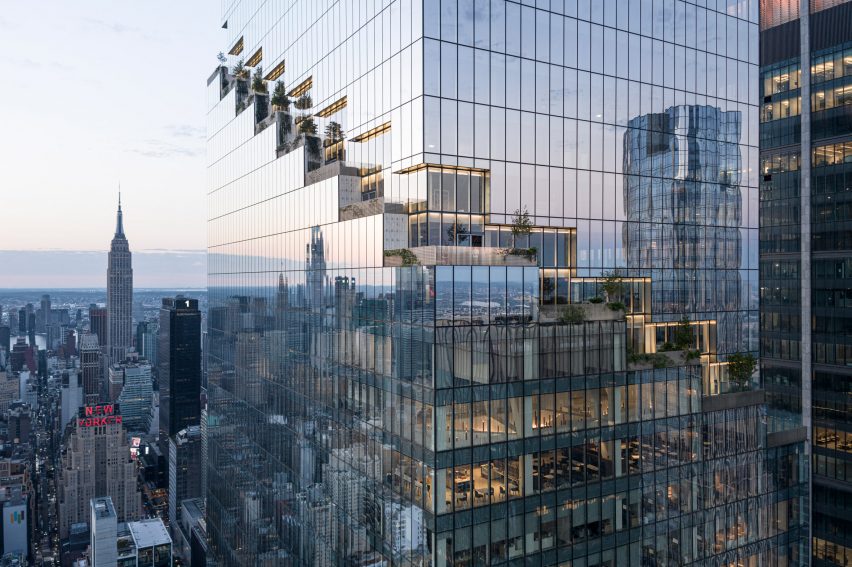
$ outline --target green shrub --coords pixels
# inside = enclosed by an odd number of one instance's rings
[[[743,386],[749,381],[757,365],[757,359],[750,353],[736,353],[728,356],[728,373],[731,381]]]
[[[582,324],[586,319],[585,310],[581,307],[577,305],[569,305],[560,313],[560,322],[567,324]]]
[[[674,330],[673,337],[674,344],[677,350],[684,350],[690,347],[694,344],[694,333],[688,316],[684,316],[678,323]]]
[[[604,302],[603,298],[595,296],[595,297],[590,298],[588,301],[593,304],[600,304]]]
[[[397,256],[401,257],[403,266],[407,266],[414,265],[418,265],[420,262],[416,255],[407,248],[401,249],[393,249],[384,251],[384,255],[387,257]]]

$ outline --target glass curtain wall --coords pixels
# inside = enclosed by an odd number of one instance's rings
[[[208,80],[209,280],[208,530],[219,565],[567,565],[579,567],[720,562],[792,565],[802,562],[803,476],[796,448],[769,443],[762,392],[728,372],[728,356],[757,351],[757,207],[758,203],[757,2],[518,2],[502,0],[236,1],[223,4],[224,60]]]

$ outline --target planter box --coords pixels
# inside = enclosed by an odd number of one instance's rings
[[[512,266],[538,266],[535,258],[505,254],[503,248],[491,247],[436,246],[411,247],[412,252],[419,258],[421,263],[425,265],[457,265]]]
[[[625,320],[625,312],[622,310],[617,310],[615,311],[609,308],[606,303],[599,303],[597,304],[589,303],[578,304],[584,309],[587,321],[608,321]]]
[[[339,217],[339,221],[351,220],[384,213],[385,209],[384,197],[349,204],[340,208]],[[320,168],[320,170],[327,168],[331,166],[325,166],[324,168]]]
[[[308,170],[305,176],[305,185],[309,185],[341,175],[354,177],[358,176],[357,168],[351,167],[347,167],[343,161],[336,161],[321,166],[313,170]]]

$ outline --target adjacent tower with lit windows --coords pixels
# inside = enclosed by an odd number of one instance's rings
[[[852,3],[845,0],[761,1],[760,28],[760,266],[761,288],[760,333],[763,382],[770,402],[770,422],[777,429],[804,428],[812,475],[811,538],[814,565],[848,565],[852,558],[852,330],[852,164]]]

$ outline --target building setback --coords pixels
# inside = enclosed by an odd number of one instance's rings
[[[229,59],[208,80],[209,325],[207,435],[207,522],[211,554],[218,565],[559,565],[808,564],[809,554],[803,429],[768,430],[766,396],[748,363],[758,349],[757,95],[747,82],[758,73],[758,3],[618,2],[542,2],[392,1],[363,5],[298,1],[257,11],[249,1],[235,0],[221,14]]]

